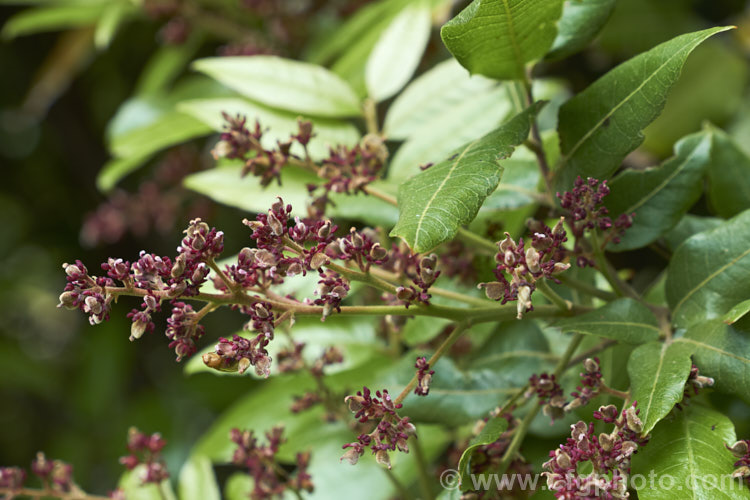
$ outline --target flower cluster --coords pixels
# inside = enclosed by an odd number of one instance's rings
[[[635,403],[621,412],[613,405],[604,406],[594,413],[595,418],[609,424],[614,424],[613,432],[596,435],[594,431],[594,424],[581,421],[571,426],[571,437],[557,449],[550,452],[550,460],[543,465],[549,488],[557,498],[628,498],[627,477],[630,472],[630,463],[632,455],[648,442],[649,437],[642,437],[643,426]],[[588,474],[579,473],[581,467],[588,462],[592,468],[592,472]]]
[[[246,117],[238,115],[234,118],[223,112],[225,122],[224,130],[219,141],[212,152],[215,158],[241,159],[244,163],[242,175],[251,174],[260,179],[261,186],[266,186],[275,180],[281,185],[281,172],[283,167],[290,164],[311,170],[325,181],[320,184],[309,184],[308,189],[313,198],[310,207],[311,214],[317,218],[322,217],[329,205],[334,205],[329,194],[334,193],[354,194],[365,191],[365,187],[376,179],[383,168],[388,155],[388,151],[383,139],[375,134],[367,134],[354,148],[341,145],[330,148],[328,156],[318,164],[311,159],[307,149],[310,140],[314,137],[312,122],[298,120],[298,132],[284,142],[278,141],[275,147],[268,149],[263,146],[264,130],[257,120],[251,131],[248,127]],[[290,151],[296,142],[305,152],[305,158],[300,158]]]
[[[713,386],[715,382],[713,378],[701,375],[698,367],[694,363],[692,366],[686,382],[683,394],[683,403],[692,397],[698,394],[700,389]],[[679,402],[676,406],[681,410],[681,405]]]
[[[417,384],[415,388],[414,393],[419,396],[427,396],[429,393],[430,383],[435,371],[430,369],[430,365],[427,361],[426,357],[418,357],[415,364],[415,368],[417,368]]]
[[[39,452],[31,464],[31,472],[42,481],[44,491],[50,495],[70,495],[74,497],[82,497],[86,494],[73,482],[73,466],[60,460],[49,460],[43,452]],[[3,498],[13,498],[14,492],[23,488],[27,477],[26,471],[18,467],[0,467],[0,488],[10,490],[3,493]],[[40,492],[40,498],[44,492]]]
[[[750,440],[740,440],[733,444],[731,447],[727,446],[728,448],[738,460],[733,465],[738,468],[733,472],[732,476],[736,478],[742,478],[750,487]]]
[[[535,394],[539,400],[540,404],[543,404],[543,412],[553,420],[557,419],[562,417],[564,413],[563,408],[566,402],[563,393],[563,389],[558,383],[554,374],[543,373],[539,375],[535,374],[529,379],[529,388],[526,393],[526,397],[530,397]]]
[[[384,295],[385,300],[394,304],[402,304],[408,307],[413,303],[429,304],[430,298],[429,289],[441,274],[441,270],[437,270],[438,258],[437,254],[421,255],[412,253],[403,246],[393,244],[389,256],[383,268],[406,277],[412,281],[413,285],[401,286],[397,287],[395,296],[388,294]]]
[[[142,483],[153,483],[158,484],[165,480],[169,477],[165,462],[161,457],[161,452],[166,443],[159,433],[148,435],[133,427],[129,429],[127,444],[127,448],[130,454],[120,458],[120,463],[125,466],[128,470],[132,470],[141,464],[143,467],[141,478]]]
[[[507,232],[506,238],[498,243],[499,252],[495,256],[497,265],[494,271],[497,281],[478,284],[479,288],[484,288],[486,294],[489,299],[501,301],[503,304],[509,301],[518,301],[517,309],[519,320],[524,312],[533,310],[531,299],[537,280],[544,278],[558,282],[555,276],[571,266],[561,261],[566,257],[562,245],[567,239],[562,219],[551,229],[543,223],[535,222],[529,226],[533,231],[531,245],[527,249],[522,238],[517,244]],[[506,274],[510,276],[510,281],[506,278]]]
[[[314,196],[311,206],[312,210],[319,215],[324,214],[327,206],[334,204],[330,198],[331,193],[355,194],[360,192],[365,193],[365,187],[376,179],[383,168],[388,157],[388,150],[381,136],[374,134],[368,134],[362,138],[359,144],[351,148],[341,145],[331,149],[328,157],[322,161],[320,167],[317,168],[317,174],[326,181],[321,185],[308,185],[309,192]],[[316,193],[322,191],[321,195]]]
[[[81,261],[63,266],[68,279],[58,307],[81,310],[89,316],[90,324],[97,324],[109,318],[110,306],[114,298],[116,283],[120,282],[127,292],[137,292],[143,296],[141,309],[134,309],[127,315],[132,321],[130,340],[135,340],[155,328],[150,316],[161,309],[161,300],[172,300],[172,315],[168,321],[166,336],[171,340],[170,347],[175,349],[178,361],[196,351],[195,341],[203,334],[203,327],[197,324],[198,317],[192,307],[175,299],[198,295],[201,285],[206,282],[209,271],[208,264],[223,252],[223,234],[199,219],[194,219],[186,230],[173,263],[169,257],[162,257],[142,251],[136,261],[132,263],[118,258],[110,258],[100,266],[106,273],[106,277],[91,276]]]
[[[287,489],[295,491],[298,495],[302,491],[312,492],[314,488],[311,477],[307,471],[310,460],[310,453],[297,453],[296,458],[296,474],[290,477],[278,463],[276,458],[280,445],[286,440],[282,437],[283,427],[278,426],[265,433],[267,445],[260,445],[252,430],[241,431],[235,428],[230,431],[230,438],[237,446],[234,452],[232,460],[234,464],[247,469],[249,474],[253,479],[253,489],[249,497],[255,500],[261,500],[276,497],[281,498]]]
[[[397,450],[408,453],[409,449],[407,441],[410,436],[416,436],[416,428],[410,422],[408,417],[400,417],[396,411],[403,406],[399,403],[394,403],[387,390],[376,391],[374,397],[368,387],[364,387],[362,391],[346,397],[345,401],[360,423],[366,423],[372,420],[380,420],[374,430],[368,434],[360,434],[355,442],[344,444],[342,449],[348,449],[341,458],[354,465],[364,453],[365,449],[369,447],[379,463],[391,469],[390,458],[388,452]]]
[[[574,253],[579,256],[577,262],[579,267],[593,266],[593,261],[584,255],[584,250],[580,244],[580,240],[586,231],[596,229],[607,232],[602,248],[610,241],[618,244],[624,231],[631,226],[634,214],[623,214],[613,221],[608,215],[608,210],[603,204],[603,200],[610,192],[607,182],[592,178],[583,179],[578,175],[572,190],[556,195],[560,200],[561,207],[569,212],[572,218],[570,225],[572,232],[576,239]]]
[[[598,358],[589,358],[584,361],[584,372],[580,374],[580,382],[575,391],[571,393],[574,399],[564,407],[566,412],[586,405],[590,400],[599,395],[601,389],[604,384],[603,375],[602,375]]]
[[[326,255],[333,259],[339,259],[345,261],[354,261],[362,271],[367,272],[372,264],[381,265],[388,259],[388,250],[382,247],[377,241],[377,234],[372,230],[367,228],[361,231],[351,228],[349,234],[344,237],[340,238],[326,248]]]
[[[255,374],[266,378],[270,375],[271,359],[266,348],[271,338],[262,332],[255,337],[250,340],[235,334],[231,341],[221,336],[213,352],[204,354],[202,358],[204,363],[209,367],[221,371],[238,372],[242,374],[251,366],[255,366]]]

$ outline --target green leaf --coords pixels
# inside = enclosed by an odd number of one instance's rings
[[[469,445],[463,452],[460,458],[458,469],[460,476],[460,484],[468,484],[469,479],[471,458],[473,451],[477,448],[484,445],[490,444],[498,440],[503,433],[507,430],[508,422],[504,417],[498,416],[489,420],[484,426],[479,434],[470,441]]]
[[[638,497],[642,500],[710,500],[723,499],[742,500],[750,499],[750,490],[742,483],[729,477],[733,471],[735,459],[725,445],[736,442],[734,426],[726,416],[714,410],[691,404],[676,414],[675,418],[661,422],[653,431],[651,440],[635,454],[632,460],[632,473],[640,475],[643,480],[632,482],[638,491]]]
[[[649,342],[657,339],[660,331],[657,320],[651,311],[645,306],[630,298],[620,298],[596,310],[574,317],[559,321],[554,325],[561,328],[562,332],[574,332],[597,336],[634,344]]]
[[[502,179],[496,190],[488,197],[480,210],[511,210],[526,206],[537,201],[538,192],[537,187],[541,179],[540,171],[535,154],[523,146],[519,146],[511,158],[503,162],[503,174]]]
[[[390,163],[388,176],[390,180],[400,182],[420,173],[419,167],[428,163],[438,162],[451,154],[451,152],[462,145],[488,133],[500,125],[512,113],[512,104],[509,98],[508,89],[504,87],[492,86],[463,96],[461,100],[441,110],[412,133],[409,138],[398,150]]]
[[[402,184],[399,189],[399,220],[390,235],[401,237],[415,252],[422,253],[454,237],[461,225],[472,221],[487,196],[494,192],[503,173],[499,161],[512,155],[514,148],[528,137],[531,121],[543,103],[537,103],[494,131],[456,150],[452,156]]]
[[[335,74],[320,66],[273,56],[237,56],[200,59],[193,63],[193,68],[210,76],[230,88],[249,98],[270,106],[299,113],[328,117],[357,116],[361,114],[358,98],[350,86]]]
[[[146,153],[122,158],[115,158],[108,161],[102,168],[97,175],[96,182],[97,188],[102,192],[110,191],[120,180],[146,163],[154,156],[150,153]]]
[[[120,26],[131,16],[137,12],[135,6],[131,3],[123,1],[115,1],[110,4],[103,12],[97,24],[94,39],[95,46],[100,50],[106,49],[115,35]]]
[[[642,130],[657,117],[663,107],[670,89],[679,76],[683,64],[693,49],[706,39],[715,34],[731,28],[719,27],[679,36],[629,60],[610,71],[561,107],[559,118],[559,130],[562,156],[557,166],[556,183],[560,190],[566,190],[572,186],[576,176],[606,179],[617,169],[625,156],[641,144],[643,140]]]
[[[562,15],[558,24],[558,33],[547,56],[548,59],[555,59],[567,57],[585,48],[596,36],[609,18],[616,4],[616,0],[565,0]]]
[[[562,13],[562,0],[474,0],[471,4],[442,27],[441,34],[444,44],[457,60],[473,74],[480,74],[497,79],[524,79],[526,64],[542,58],[551,47],[557,34],[556,24]]]
[[[515,321],[501,324],[492,331],[487,341],[479,346],[471,356],[460,366],[450,358],[444,357],[433,367],[436,372],[431,381],[430,390],[428,397],[411,396],[405,399],[403,412],[417,422],[438,423],[453,427],[470,423],[485,416],[523,386],[531,375],[552,369],[557,357],[551,352],[548,340],[533,321]],[[396,367],[388,367],[381,384],[394,394],[398,394],[414,375],[414,363],[418,352],[413,351],[404,355]],[[473,339],[478,329],[478,325],[467,335]]]
[[[184,69],[200,47],[203,40],[202,34],[193,32],[185,42],[179,45],[162,45],[155,50],[146,63],[137,80],[135,94],[140,95],[164,93]]]
[[[184,101],[177,104],[177,110],[196,118],[218,132],[222,132],[225,122],[221,112],[225,112],[232,116],[239,114],[245,116],[251,126],[257,119],[265,131],[261,142],[265,148],[275,147],[278,141],[287,141],[291,135],[298,132],[298,114],[274,109],[242,98],[216,98],[214,99],[201,99]],[[315,135],[308,146],[308,151],[314,159],[319,160],[329,156],[331,147],[338,145],[353,146],[360,140],[360,134],[352,124],[340,120],[325,118],[309,118],[314,126]],[[293,153],[304,156],[304,150],[300,145],[295,143],[292,148]]]
[[[143,484],[141,478],[145,472],[145,465],[139,465],[134,469],[123,473],[118,483],[118,488],[122,490],[128,500],[178,500],[168,479],[157,485],[153,483]]]
[[[421,75],[408,85],[404,91],[400,93],[389,107],[384,123],[384,132],[389,140],[407,139],[419,131],[422,127],[438,123],[442,126],[450,126],[450,120],[438,118],[447,110],[477,98],[478,95],[497,86],[495,82],[479,75],[471,76],[455,59],[451,58],[436,65]]]
[[[708,170],[709,187],[708,192],[709,203],[717,214],[725,218],[731,217],[750,207],[750,159],[735,141],[723,131],[713,126],[707,126],[708,130],[712,139],[711,160]]]
[[[191,455],[180,470],[178,488],[180,500],[220,500],[220,492],[210,459],[208,457],[197,455]]]
[[[625,251],[643,247],[651,243],[677,224],[680,219],[700,197],[703,191],[703,175],[710,160],[711,152],[711,137],[704,133],[696,133],[682,139],[675,146],[675,155],[665,162],[662,166],[641,171],[627,170],[613,179],[610,185],[611,193],[606,200],[606,205],[613,217],[623,214],[635,214],[632,227],[628,229],[622,237],[620,243],[609,245],[608,251]]]
[[[713,217],[698,216],[691,214],[686,214],[674,228],[667,232],[664,236],[665,241],[671,251],[675,250],[687,239],[696,234],[713,229],[719,226],[724,220]]]
[[[667,298],[672,311],[673,322],[678,326],[684,328],[704,319],[716,318],[726,313],[736,304],[750,298],[750,282],[747,278],[750,273],[750,209],[727,221],[716,228],[693,236],[677,248],[669,265],[666,287]]]
[[[728,312],[723,316],[724,323],[729,324],[734,324],[747,314],[750,310],[750,300],[746,300],[741,302],[735,306]]]
[[[106,4],[99,2],[43,6],[24,10],[10,18],[4,25],[0,34],[4,39],[11,39],[20,36],[49,31],[54,31],[90,25],[94,25],[105,10]]]
[[[684,336],[675,340],[675,343],[685,344],[693,349],[695,362],[703,374],[714,378],[716,382],[715,388],[725,393],[740,397],[750,403],[750,338],[744,333],[737,330],[720,319],[711,319],[690,326]]]
[[[676,404],[682,400],[686,381],[692,366],[691,357],[691,348],[683,344],[675,342],[671,343],[651,342],[638,347],[631,355],[628,362],[627,369],[631,384],[632,399],[638,402],[639,416],[643,423],[643,435],[650,433],[654,426],[668,414]]]
[[[365,69],[365,80],[369,96],[377,102],[387,99],[397,93],[409,80],[418,66],[430,36],[431,26],[431,12],[428,4],[424,2],[418,2],[404,8],[383,32],[369,55]]]
[[[307,185],[311,183],[317,184],[321,181],[316,175],[292,166],[283,167],[281,175],[281,187],[274,183],[264,188],[257,179],[251,176],[241,177],[242,166],[234,162],[230,165],[222,166],[189,175],[183,181],[184,186],[208,197],[219,203],[238,208],[251,213],[265,213],[278,196],[282,197],[285,202],[293,205],[292,215],[307,216],[306,208],[310,201]],[[392,226],[398,218],[398,209],[378,198],[361,194],[353,195],[335,193],[330,196],[336,205],[328,209],[327,214],[332,217],[338,216],[354,220],[361,220],[371,225]],[[372,185],[387,192],[392,186],[377,182]]]

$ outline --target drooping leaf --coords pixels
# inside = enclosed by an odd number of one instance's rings
[[[219,489],[210,459],[208,457],[197,455],[191,455],[180,470],[178,488],[180,500],[217,500],[221,499]]]
[[[479,434],[470,441],[469,445],[463,452],[459,462],[458,469],[462,484],[468,484],[471,462],[471,457],[474,450],[480,446],[490,444],[498,440],[503,433],[508,429],[508,422],[503,416],[497,416],[489,420],[484,426]]]
[[[543,103],[537,103],[494,131],[456,150],[452,156],[402,184],[399,189],[399,220],[390,235],[401,237],[416,252],[423,252],[453,238],[461,224],[467,224],[475,217],[485,198],[493,192],[499,183],[502,173],[499,161],[510,156],[516,146],[527,138],[531,121]]]
[[[501,124],[512,112],[512,106],[507,88],[495,86],[491,86],[484,89],[478,89],[474,94],[465,94],[463,99],[441,110],[418,128],[413,131],[409,138],[398,150],[390,163],[388,178],[393,181],[400,182],[420,173],[420,166],[437,162],[450,155],[452,151],[464,144],[490,132]]]
[[[728,134],[712,125],[706,128],[712,138],[711,161],[708,170],[708,177],[709,183],[708,196],[710,204],[717,214],[725,218],[731,217],[750,207],[750,158]]]
[[[445,45],[458,61],[473,74],[477,73],[496,79],[523,79],[527,64],[543,57],[551,47],[557,34],[556,24],[562,13],[562,0],[474,0],[471,4],[442,27],[441,36]]]
[[[750,403],[750,339],[747,334],[737,330],[732,326],[717,318],[700,322],[690,326],[684,336],[676,339],[674,343],[681,343],[690,347],[694,352],[694,359],[702,374],[712,377],[716,380],[715,388],[725,393],[740,397]]]
[[[35,34],[42,32],[60,30],[90,25],[94,25],[106,9],[106,2],[89,2],[88,3],[53,5],[46,5],[21,11],[9,19],[3,26],[0,36],[6,39],[11,39],[19,36]]]
[[[232,116],[239,114],[247,118],[248,125],[251,129],[257,119],[264,130],[262,141],[263,147],[274,148],[278,141],[287,141],[291,135],[298,133],[298,122],[299,114],[275,109],[241,98],[216,98],[183,101],[177,104],[177,110],[196,118],[218,132],[222,131],[225,123],[221,112],[225,112]],[[338,145],[352,147],[360,140],[360,134],[352,124],[340,120],[325,118],[305,118],[313,123],[315,135],[308,145],[308,151],[313,159],[319,160],[328,156],[331,147]],[[304,149],[296,142],[291,149],[293,153],[304,156]]]
[[[671,251],[675,250],[687,239],[696,234],[713,229],[722,224],[723,220],[718,218],[713,217],[699,216],[691,214],[685,214],[678,224],[664,235],[664,240]]]
[[[623,214],[634,214],[633,225],[624,234],[618,244],[609,244],[609,251],[625,251],[646,246],[677,224],[680,219],[701,196],[703,189],[703,175],[710,160],[711,150],[711,139],[706,133],[696,133],[684,138],[675,145],[675,155],[665,162],[662,166],[641,171],[627,170],[613,179],[610,185],[611,193],[606,199],[606,205],[613,217]]]
[[[637,344],[656,340],[660,334],[657,320],[651,311],[645,306],[631,298],[621,298],[593,311],[557,322],[555,326],[560,327],[563,332],[574,332],[608,338],[628,343]]]
[[[637,401],[640,411],[639,416],[643,424],[643,435],[648,434],[660,420],[664,418],[678,402],[682,400],[686,381],[692,366],[690,355],[692,350],[684,344],[675,342],[670,343],[650,342],[639,347],[631,354],[627,366],[631,384],[631,391],[633,400]]]
[[[325,117],[356,116],[361,114],[358,98],[350,86],[338,76],[321,66],[272,56],[237,56],[200,59],[194,62],[193,67],[249,98],[270,106],[294,112]]]
[[[559,130],[562,156],[557,166],[556,183],[559,190],[569,190],[577,176],[606,179],[618,168],[623,158],[643,142],[641,130],[655,119],[663,107],[670,89],[679,76],[682,66],[692,50],[708,37],[731,28],[719,27],[679,36],[629,60],[610,71],[561,107],[559,118]]]
[[[615,7],[616,0],[565,0],[562,15],[558,24],[558,33],[547,56],[548,59],[564,58],[581,50],[593,40],[607,21]]]
[[[389,140],[397,140],[409,138],[425,125],[439,123],[444,126],[451,122],[439,118],[445,111],[467,101],[476,99],[477,95],[497,85],[494,81],[478,75],[472,76],[454,59],[452,58],[436,65],[417,78],[400,93],[389,107],[384,124],[384,132]]]
[[[669,265],[666,287],[667,298],[672,311],[673,322],[678,326],[685,328],[701,320],[719,317],[728,311],[739,302],[750,299],[750,282],[747,278],[750,273],[750,209],[711,230],[694,235],[677,248]]]
[[[312,173],[290,166],[282,168],[280,187],[275,183],[263,188],[257,179],[251,176],[241,177],[242,166],[235,163],[230,165],[218,167],[189,175],[183,181],[183,185],[220,203],[236,207],[251,213],[266,212],[277,197],[281,196],[286,203],[292,204],[293,210],[292,215],[307,216],[306,208],[311,200],[307,187],[310,183],[317,184],[321,180]],[[371,225],[392,226],[398,218],[397,208],[377,198],[361,194],[353,195],[335,193],[330,196],[336,205],[326,210],[329,216],[338,216],[355,220],[361,220]],[[383,183],[372,184],[385,192],[389,191],[390,186]]]
[[[664,420],[654,428],[651,439],[647,445],[639,449],[632,459],[632,473],[640,475],[644,480],[632,483],[638,490],[639,500],[679,500],[683,499],[706,500],[724,499],[741,500],[750,499],[750,489],[740,482],[729,477],[733,471],[735,458],[725,445],[736,442],[734,426],[726,416],[714,410],[696,405],[691,405],[676,413],[674,419]]]
[[[377,102],[387,99],[397,93],[409,80],[418,66],[425,48],[429,39],[431,28],[431,12],[429,6],[426,2],[417,2],[404,8],[395,18],[380,36],[368,58],[365,70],[365,79],[369,96]]]

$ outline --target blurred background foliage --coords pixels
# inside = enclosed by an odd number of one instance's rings
[[[215,141],[200,125],[171,141],[188,143],[162,151],[138,149],[142,140],[165,137],[172,130],[150,131],[148,136],[117,143],[117,127],[110,122],[125,101],[138,94],[143,102],[129,107],[125,127],[164,111],[181,88],[188,96],[192,90],[185,80],[171,92],[165,92],[178,78],[189,74],[188,61],[203,56],[269,53],[329,64],[339,73],[355,72],[375,41],[362,34],[348,40],[341,23],[381,2],[332,0],[262,1],[201,0],[163,1],[98,0],[16,1],[0,0],[0,70],[0,161],[3,181],[0,199],[0,464],[27,464],[38,449],[75,465],[77,481],[88,490],[104,492],[116,484],[128,426],[135,425],[147,432],[160,431],[169,441],[166,458],[175,477],[190,448],[220,413],[258,384],[254,379],[183,373],[161,335],[150,335],[136,343],[128,343],[129,323],[122,313],[92,329],[83,316],[54,308],[65,278],[59,265],[79,258],[91,266],[111,256],[134,257],[140,249],[171,255],[188,220],[199,214],[227,232],[227,248],[238,248],[245,242],[239,221],[248,214],[217,205],[179,186],[182,176],[213,165],[208,151]],[[750,51],[750,4],[742,0],[620,0],[601,36],[584,53],[540,66],[542,76],[563,77],[577,92],[619,62],[676,35],[712,25],[733,24],[739,27],[724,40],[701,45],[690,59],[660,118],[647,129],[645,144],[627,160],[636,166],[651,165],[670,155],[674,141],[699,128],[707,120],[727,130],[750,153],[748,62]],[[115,189],[103,193],[95,181],[103,165],[115,163],[124,172],[146,162],[146,167],[125,178]],[[226,335],[240,327],[240,317],[216,313],[205,322],[210,336]],[[420,71],[447,57],[434,31]],[[740,403],[734,412],[738,435],[750,435],[750,421]],[[540,453],[550,447],[541,442]]]

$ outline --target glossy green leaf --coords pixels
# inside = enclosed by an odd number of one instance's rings
[[[694,352],[694,359],[702,374],[715,378],[715,387],[725,393],[740,397],[750,403],[750,337],[745,333],[737,330],[720,319],[711,319],[690,326],[683,337],[676,339],[675,343],[687,344]]]
[[[678,402],[682,400],[686,381],[691,369],[691,348],[681,343],[674,342],[670,344],[658,342],[651,342],[638,347],[631,355],[628,361],[627,370],[630,378],[632,399],[638,402],[639,416],[643,424],[643,435],[648,434],[660,420],[664,418]]]
[[[270,148],[275,147],[278,141],[287,141],[291,135],[298,132],[298,122],[299,114],[275,109],[241,98],[214,98],[183,101],[177,104],[177,110],[196,118],[218,132],[223,130],[225,123],[222,112],[234,116],[238,114],[246,117],[251,126],[257,120],[265,130],[262,140],[263,147]],[[339,145],[352,147],[360,140],[360,134],[352,124],[344,121],[326,118],[307,118],[313,123],[315,135],[308,145],[310,156],[319,161],[330,154],[330,148]],[[300,145],[295,143],[292,148],[293,153],[304,156],[304,150]]]
[[[562,15],[558,24],[558,33],[547,56],[548,59],[564,58],[585,48],[597,35],[609,18],[616,4],[616,0],[565,0]]]
[[[458,469],[462,484],[467,484],[470,479],[471,456],[474,450],[479,447],[485,445],[490,444],[498,440],[508,427],[508,422],[503,416],[499,416],[490,419],[484,426],[479,434],[470,441],[469,445],[463,452],[459,462]]]
[[[531,121],[540,108],[539,102],[494,131],[458,149],[447,159],[435,165],[401,185],[399,189],[399,220],[390,235],[401,237],[415,252],[422,253],[452,238],[462,224],[467,224],[475,217],[485,198],[495,190],[503,173],[499,161],[511,156],[516,146],[528,137]]]
[[[557,322],[555,326],[560,327],[563,332],[573,332],[613,339],[628,343],[637,344],[657,340],[659,333],[658,322],[652,312],[645,306],[630,298],[621,298],[593,311]]]
[[[94,25],[105,10],[106,4],[99,2],[57,5],[47,5],[24,10],[10,18],[3,26],[0,36],[6,39],[11,39],[19,36],[28,35],[49,31],[61,30],[83,26]]]
[[[479,74],[498,79],[524,79],[526,65],[543,57],[551,47],[557,34],[556,24],[562,13],[562,0],[474,0],[471,4],[442,27],[441,34],[444,44],[457,60],[473,74]]]
[[[723,131],[713,126],[708,126],[707,130],[712,138],[711,161],[708,171],[709,188],[708,193],[709,203],[717,214],[725,218],[731,217],[750,207],[750,158],[730,136]]]
[[[193,63],[194,69],[210,76],[230,88],[249,98],[270,106],[294,112],[326,117],[356,116],[361,114],[358,97],[347,83],[330,71],[317,65],[270,56],[237,56],[200,59]]]
[[[179,495],[180,500],[220,500],[220,493],[210,458],[198,455],[192,455],[185,463],[180,471],[178,487]]]
[[[686,240],[696,234],[713,229],[722,224],[723,220],[718,218],[713,217],[699,216],[691,214],[686,214],[679,222],[678,224],[664,235],[664,239],[671,251],[675,250]]]
[[[383,32],[369,55],[365,69],[365,78],[368,94],[371,98],[378,102],[390,98],[405,86],[410,79],[420,62],[430,36],[431,26],[431,12],[429,6],[426,2],[417,2],[404,8]]]
[[[476,99],[478,95],[498,85],[495,82],[479,75],[471,76],[455,59],[451,58],[436,65],[418,77],[401,92],[389,107],[384,124],[384,132],[389,140],[397,140],[409,138],[424,126],[437,123],[446,126],[449,120],[439,118],[448,109],[459,106],[464,102]]]
[[[609,185],[611,192],[605,202],[613,217],[623,214],[635,214],[632,227],[627,230],[618,244],[609,244],[609,251],[625,251],[643,247],[651,243],[677,224],[681,218],[700,197],[703,191],[703,177],[711,155],[711,137],[704,133],[696,133],[684,138],[675,145],[675,155],[661,166],[640,171],[627,170],[613,179]]]
[[[632,482],[638,491],[638,498],[642,500],[715,500],[719,499],[744,500],[750,499],[750,490],[742,482],[729,478],[734,469],[733,464],[736,460],[726,446],[736,441],[734,426],[729,418],[717,411],[696,405],[689,405],[676,414],[674,418],[661,422],[653,431],[651,440],[635,454],[632,460],[632,473],[640,475],[643,480]]]
[[[183,181],[183,185],[220,203],[239,208],[251,213],[265,212],[279,196],[294,207],[292,215],[307,216],[306,208],[311,200],[306,184],[321,182],[319,178],[313,174],[294,167],[288,166],[282,169],[281,180],[282,186],[274,183],[264,188],[254,176],[241,177],[242,166],[235,164],[218,167],[189,175]],[[392,226],[398,218],[397,208],[377,198],[361,194],[351,195],[337,193],[330,197],[337,204],[326,211],[329,216],[338,216],[356,220],[362,220],[372,225]],[[376,183],[373,185],[385,191],[389,190],[390,186],[382,183]]]
[[[657,117],[663,107],[670,89],[679,76],[682,66],[692,50],[708,37],[731,28],[719,27],[679,36],[629,60],[610,71],[561,107],[559,118],[559,128],[562,157],[558,163],[556,175],[556,184],[560,190],[566,190],[572,186],[576,176],[606,179],[617,169],[625,156],[639,146],[643,140],[642,130]]]
[[[678,326],[684,328],[704,319],[720,317],[741,301],[750,299],[750,282],[747,278],[750,274],[750,209],[723,223],[715,229],[700,233],[686,240],[674,253],[669,265],[666,287],[667,298],[672,311],[673,322]]]
[[[400,182],[420,173],[420,166],[437,162],[450,155],[452,151],[464,144],[484,135],[496,128],[511,114],[513,106],[506,87],[491,86],[483,90],[478,90],[474,93],[465,95],[463,99],[441,110],[412,133],[409,138],[398,150],[390,163],[388,178],[393,181]]]

